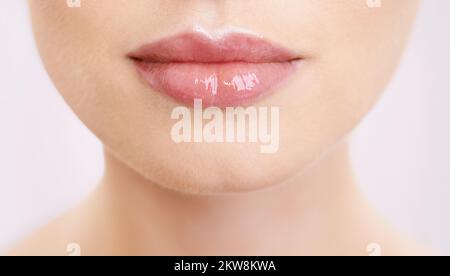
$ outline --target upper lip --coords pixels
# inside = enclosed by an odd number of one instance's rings
[[[152,63],[226,63],[235,62],[258,63],[265,63],[288,62],[299,60],[302,58],[293,51],[261,38],[251,35],[240,33],[233,33],[214,39],[197,32],[187,32],[144,45],[136,50],[128,54],[128,57],[136,61]]]

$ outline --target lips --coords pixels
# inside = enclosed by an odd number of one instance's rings
[[[134,60],[137,70],[152,89],[166,94],[178,101],[191,106],[195,99],[201,99],[204,106],[228,107],[249,104],[275,91],[277,87],[295,71],[301,59],[291,51],[260,38],[245,34],[229,34],[216,39],[210,37],[202,33],[193,32],[170,37],[141,47],[128,55]]]

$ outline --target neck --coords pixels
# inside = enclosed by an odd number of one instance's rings
[[[297,176],[276,187],[257,192],[229,195],[187,195],[168,190],[148,181],[121,162],[105,149],[105,173],[100,186],[91,200],[101,212],[102,219],[109,222],[104,227],[114,228],[109,237],[115,241],[121,252],[128,251],[132,254],[187,255],[276,255],[364,253],[370,240],[352,235],[356,227],[364,227],[367,216],[363,215],[365,206],[352,176],[347,144],[343,143],[338,145],[305,173]],[[344,248],[350,252],[341,252]]]

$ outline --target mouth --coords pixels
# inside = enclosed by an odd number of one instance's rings
[[[201,100],[204,106],[228,107],[248,104],[272,93],[285,80],[296,71],[299,63],[302,59],[292,51],[255,36],[241,33],[233,33],[214,38],[198,32],[188,32],[164,39],[141,47],[127,56],[133,60],[138,72],[152,89],[166,94],[182,104],[192,105],[195,99]]]

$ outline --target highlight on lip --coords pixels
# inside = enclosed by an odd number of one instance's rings
[[[167,94],[177,100],[188,105],[193,103],[194,99],[201,99],[205,106],[216,106],[221,107],[241,105],[246,104],[272,92],[284,80],[295,71],[298,63],[301,59],[291,51],[258,37],[241,33],[232,33],[214,39],[202,33],[196,32],[188,32],[164,39],[141,47],[128,56],[134,60],[139,73],[153,89]]]

